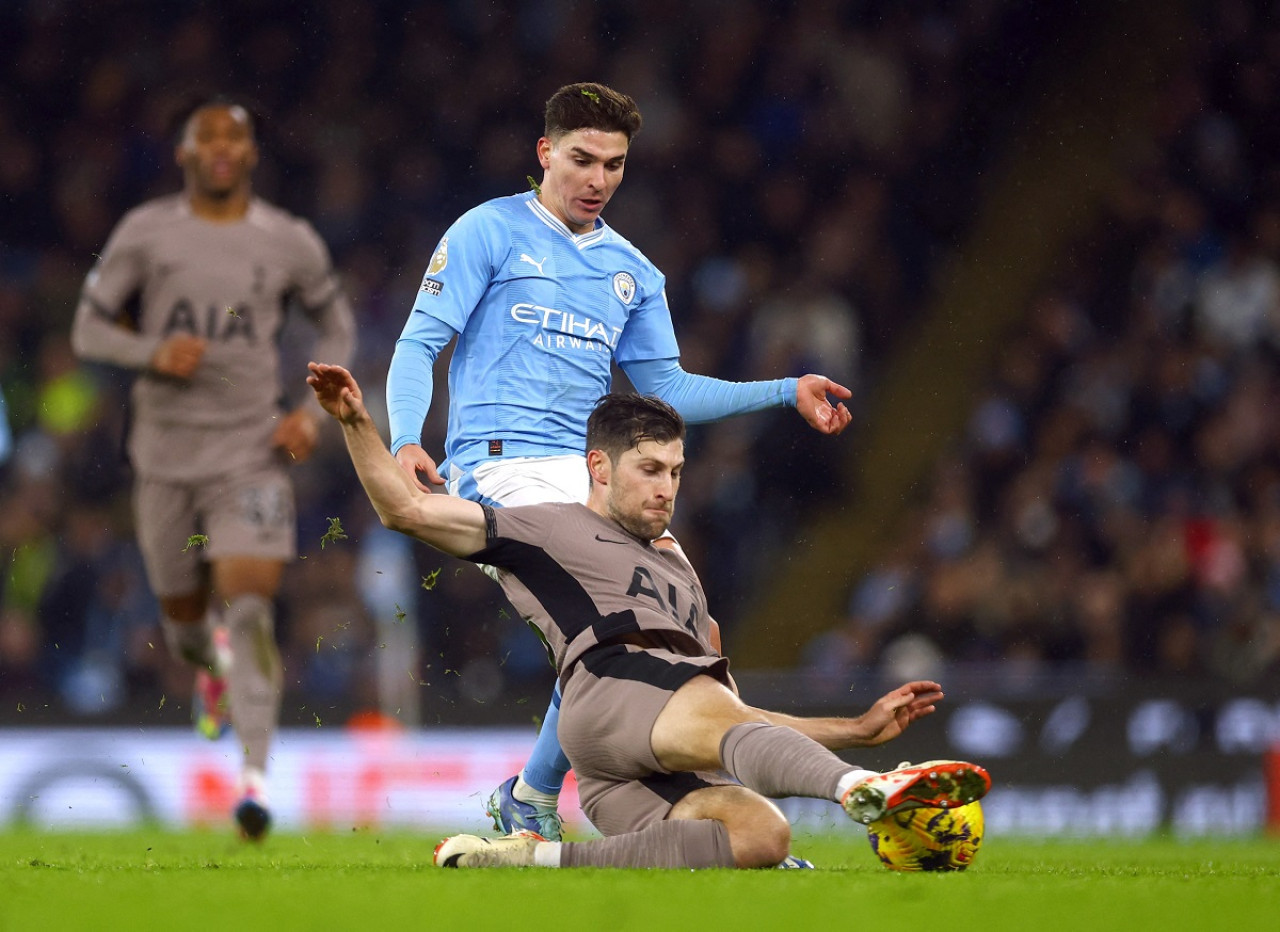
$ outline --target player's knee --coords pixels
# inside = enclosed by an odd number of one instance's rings
[[[762,808],[758,816],[749,819],[737,819],[729,825],[730,843],[736,866],[740,868],[759,868],[774,867],[790,854],[791,834],[789,822],[772,805]]]

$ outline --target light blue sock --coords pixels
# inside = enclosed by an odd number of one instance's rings
[[[565,777],[571,767],[559,743],[557,729],[561,696],[560,686],[557,682],[532,752],[521,773],[523,781],[537,791],[557,796],[563,785]]]

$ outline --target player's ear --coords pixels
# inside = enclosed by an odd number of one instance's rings
[[[587,464],[590,477],[593,483],[601,485],[608,485],[610,474],[610,462],[608,456],[603,450],[588,450],[587,457]]]
[[[536,147],[536,152],[541,167],[545,170],[550,167],[550,157],[553,146],[552,141],[546,136],[539,138]]]

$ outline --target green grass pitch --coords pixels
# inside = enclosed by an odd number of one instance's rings
[[[974,866],[964,874],[894,874],[875,862],[861,834],[800,836],[792,848],[821,866],[817,871],[715,871],[525,870],[445,871],[431,866],[432,849],[439,836],[369,831],[275,835],[262,845],[246,845],[224,833],[132,830],[116,833],[10,831],[0,834],[0,929],[254,930],[330,929],[547,930],[617,930],[896,929],[924,932],[1076,929],[1103,930],[1273,928],[1280,911],[1280,839],[1183,843],[1178,841],[1045,843],[988,839]]]

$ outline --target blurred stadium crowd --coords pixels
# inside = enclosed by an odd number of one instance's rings
[[[937,465],[924,501],[903,523],[881,564],[854,585],[845,624],[808,645],[810,666],[833,672],[866,663],[928,672],[956,662],[1000,660],[1016,670],[1136,673],[1183,677],[1207,674],[1245,685],[1280,672],[1280,241],[1280,20],[1273,6],[1228,2],[1203,19],[1185,62],[1160,96],[1156,134],[1108,200],[1101,221],[1069,251],[1026,309],[1024,324],[1009,337],[959,440]]]
[[[164,658],[134,543],[121,442],[126,384],[119,373],[77,364],[67,338],[78,289],[114,222],[138,201],[178,188],[170,116],[193,89],[244,95],[264,113],[257,192],[312,221],[331,248],[361,322],[357,374],[374,400],[427,259],[448,223],[478,201],[525,188],[546,97],[567,81],[602,80],[636,97],[646,121],[607,219],[664,270],[687,370],[740,380],[819,370],[872,396],[877,372],[926,306],[932,272],[964,236],[981,175],[1012,119],[1030,60],[1055,34],[1053,17],[1004,0],[838,3],[544,0],[516,5],[381,0],[366,3],[15,2],[0,7],[0,376],[12,437],[0,433],[0,695],[8,705],[41,697],[76,714],[107,714],[139,696],[185,695],[179,672]],[[1164,94],[1162,136],[1112,202],[1105,223],[1066,258],[1009,343],[968,428],[880,567],[851,584],[849,620],[810,645],[810,664],[829,673],[913,657],[1257,676],[1280,655],[1280,469],[1272,410],[1280,339],[1280,178],[1275,169],[1280,30],[1246,2],[1229,2],[1206,20],[1184,69]],[[281,638],[291,696],[431,711],[462,698],[483,704],[513,684],[550,682],[540,647],[479,573],[380,532],[332,432],[315,461],[297,471],[302,556],[281,599]],[[729,625],[823,490],[839,482],[841,453],[781,410],[694,430],[676,530],[704,578],[715,613]],[[436,412],[427,425],[427,449],[440,449],[444,424]],[[348,539],[319,545],[337,515]],[[306,333],[295,335],[300,392]]]

